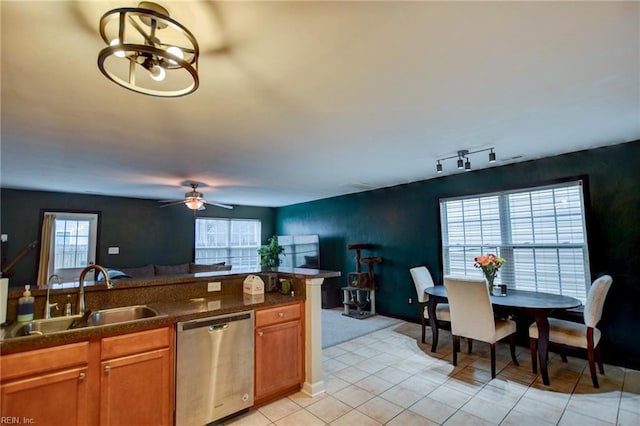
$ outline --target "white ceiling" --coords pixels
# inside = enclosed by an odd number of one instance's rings
[[[205,198],[235,205],[280,206],[436,177],[435,162],[462,149],[475,150],[494,146],[499,162],[489,165],[486,151],[470,156],[473,170],[640,139],[640,4],[636,2],[274,2],[158,1],[194,33],[201,46],[199,90],[182,98],[156,98],[128,91],[105,78],[96,66],[98,52],[105,46],[97,30],[100,15],[116,7],[137,5],[135,1],[2,1],[1,185],[5,188],[34,189],[158,199],[180,199],[188,181],[202,182]],[[445,174],[458,173],[454,160],[443,161]]]

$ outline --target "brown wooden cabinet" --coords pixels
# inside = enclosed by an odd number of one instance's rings
[[[2,381],[0,386],[1,414],[2,418],[17,419],[17,424],[88,425],[88,383],[89,341],[7,355],[0,357],[0,376]],[[6,420],[7,424],[13,420]]]
[[[173,328],[165,328],[139,332],[102,339],[101,345],[100,382],[100,426],[113,426],[129,424],[141,425],[171,425],[173,421],[173,350]]]
[[[154,329],[59,346],[16,353],[0,357],[0,377],[1,417],[16,418],[17,424],[66,425],[171,425],[173,421],[173,368],[173,326]]]
[[[304,331],[302,318],[303,306],[301,301],[296,303],[258,310],[256,310],[255,361],[255,404],[258,405],[271,400],[297,391],[304,380]]]

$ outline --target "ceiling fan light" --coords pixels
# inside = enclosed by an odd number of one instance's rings
[[[185,204],[188,208],[192,210],[196,210],[200,209],[203,205],[204,204],[202,200],[200,199],[195,198],[192,198],[185,200]]]

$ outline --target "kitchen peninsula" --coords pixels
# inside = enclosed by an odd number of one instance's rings
[[[340,272],[297,268],[266,268],[262,269],[245,269],[158,277],[147,279],[113,280],[113,288],[109,289],[102,283],[88,283],[85,288],[86,308],[95,311],[142,304],[156,311],[159,315],[129,321],[21,337],[11,337],[11,332],[17,325],[7,326],[0,344],[2,368],[3,416],[5,411],[7,384],[20,382],[20,375],[11,371],[19,370],[20,374],[33,370],[30,381],[47,358],[42,358],[46,353],[64,347],[66,354],[80,354],[82,368],[73,374],[92,384],[80,393],[95,391],[99,393],[96,382],[100,384],[100,368],[91,366],[112,362],[99,356],[105,353],[106,343],[115,345],[130,336],[136,336],[132,342],[139,343],[154,338],[161,342],[157,347],[150,343],[143,356],[150,356],[158,351],[166,351],[166,365],[173,365],[174,355],[175,323],[235,312],[250,311],[270,313],[271,308],[283,308],[273,310],[277,322],[294,310],[292,306],[300,306],[298,319],[302,332],[302,364],[304,371],[301,390],[311,396],[324,392],[321,339],[321,285],[325,278],[340,276]],[[248,274],[262,275],[266,281],[270,277],[292,280],[292,292],[287,295],[268,291],[262,295],[243,294],[242,283]],[[75,304],[76,288],[63,287],[51,291],[50,301],[63,306],[69,294]],[[46,301],[46,290],[37,289],[33,292],[36,299],[36,319],[42,318]],[[7,319],[15,319],[18,290],[13,290],[9,296]],[[92,419],[104,414],[104,407],[93,407],[90,397],[85,414],[79,417]],[[261,398],[256,397],[256,405],[282,395],[275,391]],[[220,291],[209,291],[211,283],[220,283]],[[80,366],[60,365],[63,370]],[[173,389],[171,389],[169,399],[173,405]],[[25,355],[30,353],[38,354],[32,359]],[[172,366],[170,376],[174,375]]]

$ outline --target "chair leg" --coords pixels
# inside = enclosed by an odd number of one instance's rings
[[[490,352],[491,354],[491,378],[494,379],[496,374],[496,365],[495,348],[495,344],[491,344]]]
[[[605,374],[604,371],[602,357],[601,349],[601,345],[597,345],[595,349],[595,355],[596,361],[598,365],[600,374]]]
[[[459,352],[460,344],[460,337],[454,335],[453,338],[453,365],[457,367],[457,353]]]
[[[595,365],[594,347],[593,338],[593,328],[588,327],[587,332],[587,348],[588,362],[591,376],[594,388],[599,388],[599,385],[596,372]]]
[[[513,363],[517,366],[519,366],[519,364],[516,357],[516,337],[515,333],[510,336],[510,350],[511,356]]]
[[[566,353],[562,347],[560,347],[559,352],[561,359],[563,363],[567,363],[568,361],[566,354]]]
[[[530,338],[530,345],[531,357],[532,371],[535,375],[537,372],[537,339],[533,338]]]
[[[468,353],[471,354],[472,352],[472,348],[473,340],[469,338],[467,338],[468,348]]]
[[[425,344],[425,337],[426,321],[424,315],[424,308],[422,308],[421,316],[422,334],[421,340],[422,344]]]

